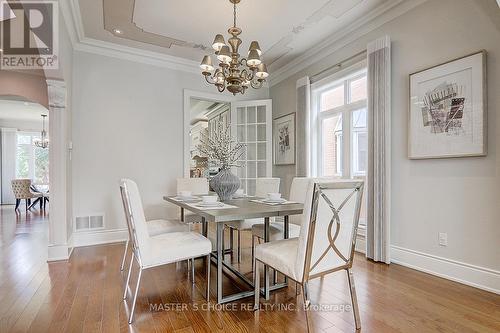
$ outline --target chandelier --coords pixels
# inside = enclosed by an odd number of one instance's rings
[[[42,122],[43,128],[41,132],[41,137],[39,138],[35,138],[33,141],[34,145],[37,147],[45,149],[48,148],[49,144],[49,140],[47,136],[47,133],[45,129],[45,118],[48,116],[44,114],[42,114]]]
[[[236,26],[236,6],[241,0],[229,0],[233,5],[233,27],[229,28],[228,32],[231,36],[226,44],[224,38],[221,34],[216,34],[212,47],[215,51],[217,58],[220,62],[218,68],[214,70],[212,63],[212,59],[210,55],[205,55],[200,65],[203,74],[207,82],[216,86],[219,92],[223,92],[226,89],[235,95],[238,93],[244,94],[246,89],[250,87],[257,89],[261,88],[266,79],[269,75],[266,65],[261,61],[260,57],[262,53],[259,45],[257,41],[252,41],[249,48],[247,58],[240,58],[239,49],[242,41],[238,36],[242,33],[242,29]]]

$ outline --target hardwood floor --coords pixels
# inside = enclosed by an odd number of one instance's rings
[[[228,306],[224,309],[217,308],[215,302],[215,269],[212,270],[212,308],[207,310],[204,298],[205,270],[201,259],[196,263],[196,284],[189,282],[185,263],[145,271],[133,325],[127,323],[130,299],[124,304],[122,297],[125,274],[118,271],[124,244],[113,244],[75,249],[69,262],[46,263],[47,221],[45,216],[32,212],[26,217],[24,213],[17,219],[12,207],[0,207],[0,332],[202,332],[304,332],[306,328],[301,296],[296,297],[293,282],[289,288],[272,294],[270,301],[261,301],[268,309],[255,313],[248,310],[252,304],[252,298]],[[500,332],[500,296],[422,273],[394,264],[388,266],[367,261],[361,254],[356,256],[354,271],[363,332]],[[310,288],[312,303],[324,305],[323,311],[310,311],[316,332],[354,332],[353,312],[339,310],[350,305],[346,275],[340,272],[312,282]],[[245,287],[233,283],[226,276],[224,283],[226,290],[238,290]],[[243,263],[242,270],[250,271],[249,263]],[[244,259],[249,257],[249,249],[245,249]]]

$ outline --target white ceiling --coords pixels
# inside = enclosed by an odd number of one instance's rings
[[[227,30],[232,24],[232,6],[228,0],[79,0],[85,36],[91,38],[162,53],[197,61],[201,59],[203,54],[212,52],[210,46],[215,34],[222,33],[227,38]],[[244,42],[240,53],[245,54],[251,40],[258,40],[264,52],[264,59],[269,64],[273,63],[272,69],[276,69],[287,63],[331,35],[341,32],[345,28],[384,6],[401,2],[400,0],[242,0],[237,7],[238,17],[237,25],[244,30],[241,37]],[[123,31],[122,35],[113,34],[113,29],[119,29]]]
[[[8,120],[10,121],[14,120],[19,121],[35,121],[41,123],[42,119],[41,114],[48,114],[48,110],[40,104],[19,100],[4,96],[0,96],[0,120]]]

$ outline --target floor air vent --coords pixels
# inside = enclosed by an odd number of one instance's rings
[[[90,230],[103,229],[104,227],[104,216],[102,215],[93,215],[91,216],[84,216],[76,217],[75,221],[76,231],[86,231]]]

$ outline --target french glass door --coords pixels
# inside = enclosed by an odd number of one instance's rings
[[[246,151],[237,163],[241,166],[236,168],[235,172],[241,180],[241,187],[247,195],[255,195],[256,181],[257,178],[266,177],[271,177],[272,173],[272,100],[258,100],[234,102],[231,103],[231,131],[234,137],[238,142],[246,144]]]

